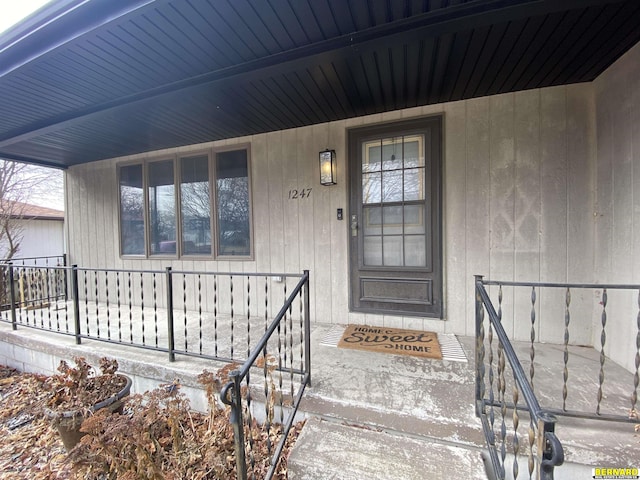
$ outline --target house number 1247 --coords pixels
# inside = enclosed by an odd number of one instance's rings
[[[295,189],[289,190],[288,197],[290,199],[299,199],[303,198],[310,197],[312,189],[313,188],[306,188],[302,189],[299,189],[301,190]]]

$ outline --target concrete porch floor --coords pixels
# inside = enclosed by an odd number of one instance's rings
[[[431,360],[412,357],[347,350],[321,344],[332,325],[317,324],[312,326],[312,387],[306,390],[301,409],[310,420],[303,431],[289,463],[291,479],[325,479],[450,478],[479,479],[486,478],[481,457],[485,447],[481,426],[474,412],[474,338],[458,337],[468,362]],[[177,355],[175,363],[170,363],[165,353],[87,340],[76,346],[73,338],[25,328],[13,332],[10,325],[2,323],[0,327],[0,363],[24,370],[53,374],[60,360],[83,354],[92,364],[104,355],[118,358],[121,371],[134,377],[134,391],[140,392],[179,378],[195,409],[205,409],[204,394],[198,388],[196,377],[205,368],[213,370],[223,365],[212,361]],[[561,419],[556,430],[564,446],[566,461],[595,466],[634,467],[640,465],[640,439],[630,424]],[[555,373],[562,351],[557,345],[538,344],[537,358],[540,363],[537,389],[541,389],[546,405],[561,383],[561,369]],[[577,390],[593,391],[594,380],[582,373],[592,369],[599,356],[591,349],[577,347],[576,355],[571,356]],[[611,364],[606,375],[617,385],[614,390],[628,391],[634,380],[630,373]],[[529,345],[519,344],[515,346],[524,356]],[[527,470],[525,458],[521,470]]]

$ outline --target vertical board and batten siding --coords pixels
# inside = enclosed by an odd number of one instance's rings
[[[593,264],[591,211],[593,150],[589,137],[593,132],[593,93],[590,84],[522,92],[396,111],[311,126],[75,166],[67,171],[68,186],[69,250],[72,263],[91,267],[202,269],[209,271],[311,272],[311,309],[313,322],[360,323],[474,335],[474,274],[481,274],[491,279],[534,281],[593,281],[584,265]],[[359,126],[427,115],[443,115],[443,210],[444,320],[355,313],[349,311],[349,211],[347,185],[347,129]],[[119,256],[116,164],[125,161],[249,143],[251,156],[254,261],[126,259]],[[562,300],[557,308],[540,312],[536,338],[548,341],[562,341],[564,312]],[[527,308],[525,318],[509,306],[504,315],[505,326],[520,339],[530,338],[530,292],[517,296],[516,303]],[[325,188],[319,184],[318,152],[327,148],[337,150],[338,185]],[[591,316],[571,338],[576,343],[591,343]],[[309,198],[289,199],[289,190],[312,188]],[[337,208],[344,210],[344,221],[337,220]]]
[[[636,45],[594,81],[597,125],[597,169],[596,200],[593,214],[595,226],[595,267],[596,277],[601,282],[640,284],[640,45]],[[639,306],[639,292],[635,291],[622,295],[609,291],[607,307],[607,321],[605,349],[606,354],[630,370],[635,371],[634,359],[636,352],[637,318]],[[593,311],[594,345],[600,347],[601,307]]]

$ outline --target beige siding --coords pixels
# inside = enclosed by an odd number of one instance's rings
[[[159,152],[73,167],[68,172],[69,245],[72,262],[95,267],[113,266],[128,268],[194,268],[212,271],[265,271],[293,273],[311,269],[311,304],[313,321],[339,323],[356,322],[467,334],[474,334],[473,274],[481,274],[494,279],[543,281],[590,280],[588,265],[594,264],[590,237],[594,146],[584,137],[592,134],[594,116],[591,86],[581,85],[523,92],[398,111],[161,152],[174,153],[206,147],[251,143],[254,246],[253,262],[206,262],[120,259],[118,252],[116,163],[153,156]],[[445,320],[349,313],[348,244],[347,129],[355,126],[433,114],[444,116],[443,215],[444,239]],[[338,164],[338,185],[325,188],[319,184],[318,152],[326,148],[336,149]],[[536,335],[546,340],[561,340],[562,327],[554,313],[543,316]],[[529,318],[523,319],[506,310],[504,324],[520,338],[529,338]],[[587,326],[572,339],[579,343],[591,343],[590,317]],[[311,197],[294,200],[289,198],[289,190],[311,188]],[[345,220],[336,220],[337,208],[344,208]],[[516,301],[527,306],[528,294]]]
[[[596,278],[601,282],[630,283],[640,283],[640,46],[636,45],[594,82],[597,114],[597,196],[593,216],[595,227],[595,266]],[[636,346],[638,303],[638,292],[633,292],[624,297],[610,294],[607,306],[607,333],[604,352],[631,370],[635,370],[634,361]],[[594,329],[594,345],[600,346],[601,309],[597,308],[593,313]]]

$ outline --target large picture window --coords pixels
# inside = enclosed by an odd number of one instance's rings
[[[171,159],[160,159],[119,166],[120,228],[121,252],[123,256],[211,256],[215,253],[218,257],[251,257],[251,232],[249,158],[247,148],[233,150],[182,156]]]

